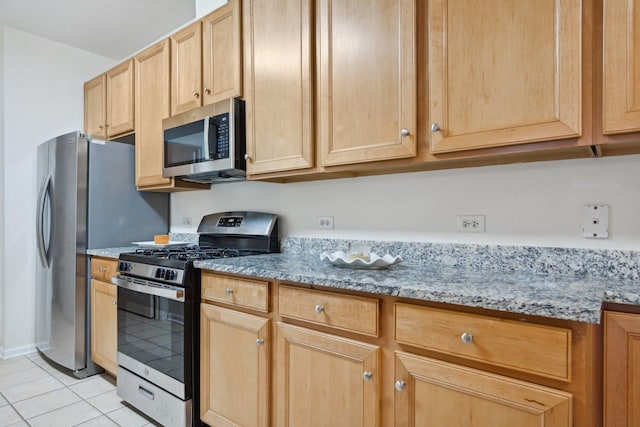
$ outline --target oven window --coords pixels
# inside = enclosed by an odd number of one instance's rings
[[[180,302],[160,297],[138,293],[118,287],[118,350],[130,357],[180,381],[184,383],[185,369],[184,321],[185,317],[184,309],[185,304]]]

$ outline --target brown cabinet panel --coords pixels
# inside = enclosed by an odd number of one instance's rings
[[[196,22],[171,36],[171,115],[175,115],[198,107],[202,105],[202,22]]]
[[[125,133],[134,131],[134,61],[131,59],[110,70],[106,74],[106,114],[107,132],[109,137],[115,136]]]
[[[244,307],[264,312],[269,312],[269,283],[264,281],[258,281],[211,274],[204,272],[202,274],[202,298],[208,300],[220,302],[240,307]]]

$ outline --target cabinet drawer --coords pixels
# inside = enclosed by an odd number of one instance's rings
[[[486,316],[464,313],[400,303],[395,303],[395,338],[397,342],[521,371],[565,381],[570,380],[571,352],[571,330],[560,328],[507,320]]]
[[[202,273],[202,298],[241,307],[244,307],[264,312],[269,312],[268,297],[268,282],[223,276],[214,274]]]
[[[378,336],[378,300],[369,298],[343,295],[320,291],[284,286],[278,286],[278,312],[280,316],[298,319],[318,324],[330,326],[347,331],[351,331],[373,336]]]
[[[116,274],[117,270],[118,261],[109,259],[99,258],[94,257],[91,261],[91,275],[95,278],[105,281],[110,281],[111,277]]]

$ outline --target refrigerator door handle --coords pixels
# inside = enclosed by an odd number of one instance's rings
[[[43,184],[39,192],[36,216],[36,238],[39,256],[40,256],[40,260],[45,268],[50,268],[50,263],[48,251],[45,247],[44,224],[43,219],[46,199],[50,192],[50,189],[52,176],[48,175]]]

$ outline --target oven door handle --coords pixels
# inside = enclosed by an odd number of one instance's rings
[[[185,302],[185,294],[184,289],[165,285],[156,285],[149,281],[141,279],[134,279],[124,278],[121,276],[115,276],[111,278],[111,282],[117,286],[132,291],[170,299],[181,302]]]

